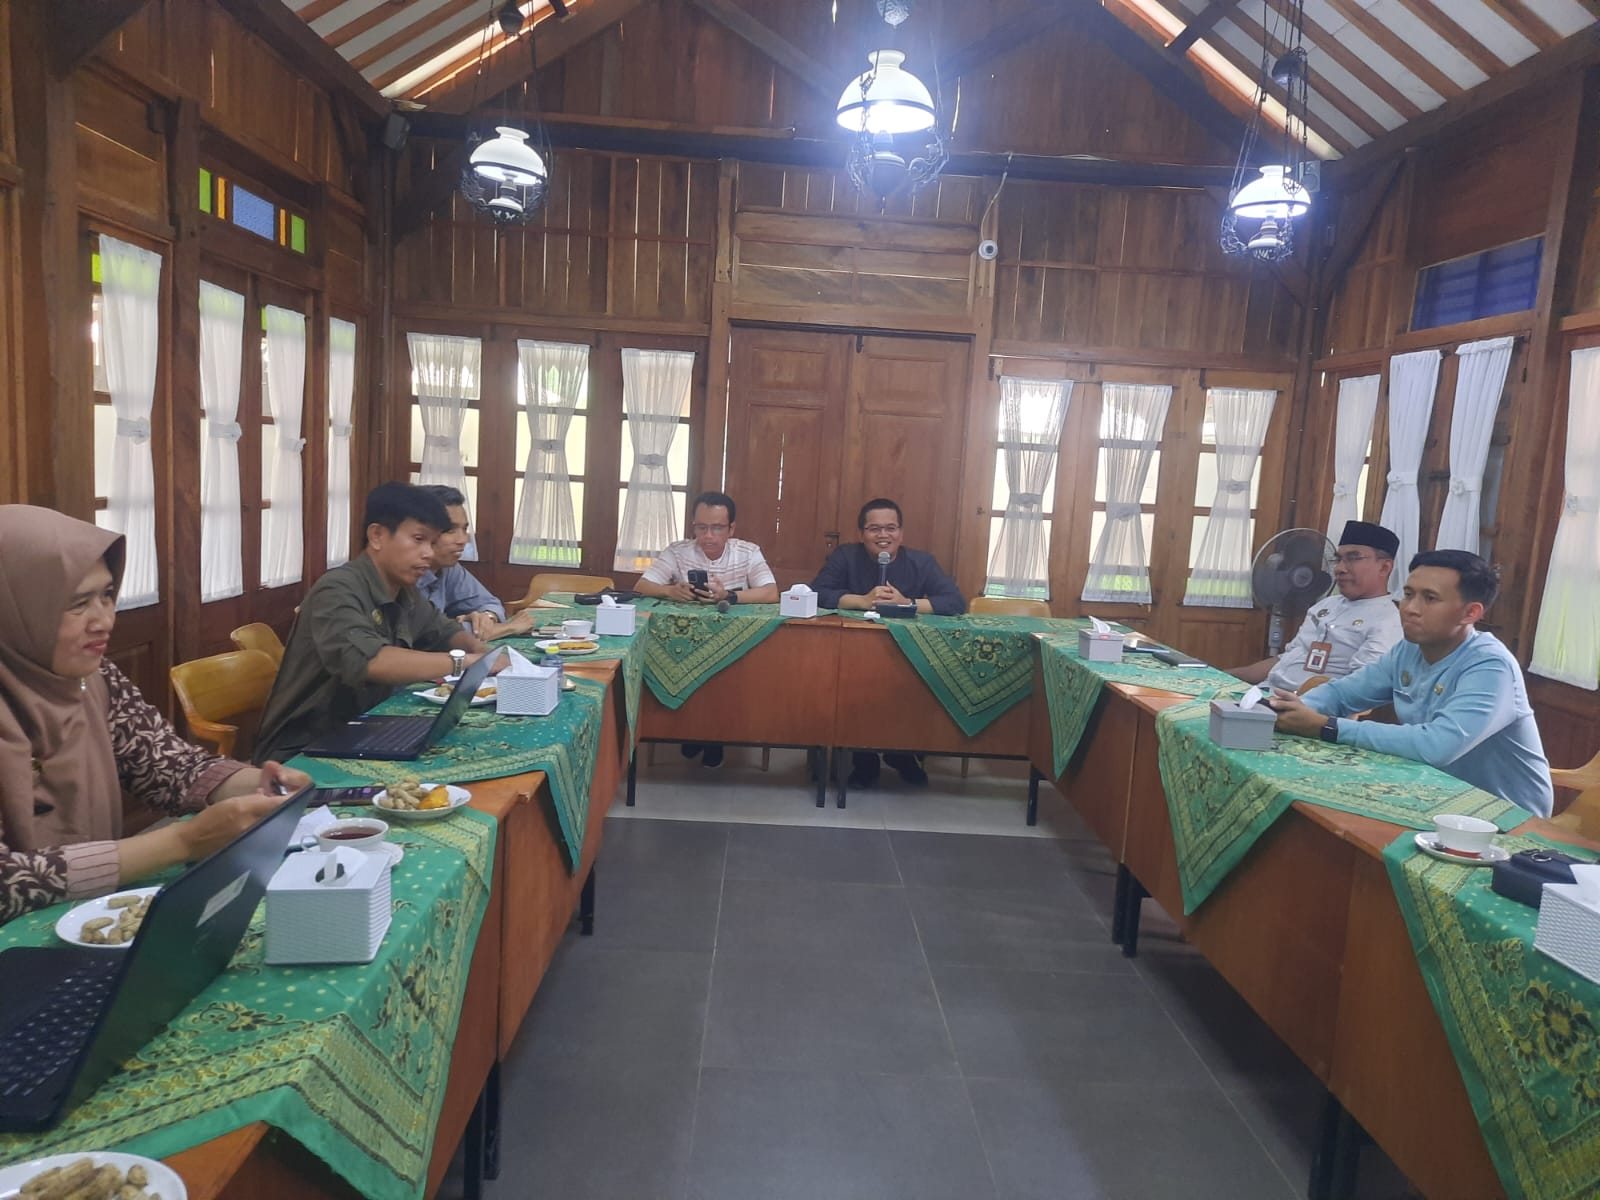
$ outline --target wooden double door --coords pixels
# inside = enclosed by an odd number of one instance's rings
[[[738,505],[738,534],[760,545],[781,586],[810,581],[833,546],[856,539],[859,505],[878,496],[895,499],[905,512],[905,545],[932,552],[947,571],[954,571],[970,346],[965,340],[735,327],[731,335],[726,470],[727,489]]]

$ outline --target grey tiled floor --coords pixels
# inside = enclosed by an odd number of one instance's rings
[[[639,808],[609,820],[599,864],[596,935],[565,940],[505,1066],[502,1176],[485,1189],[491,1200],[1089,1200],[1290,1200],[1304,1194],[1321,1091],[1314,1080],[1148,901],[1140,957],[1126,960],[1108,941],[1110,862],[1062,802],[1047,803],[1042,830],[1023,837],[1014,777],[982,774],[966,795],[952,765],[926,794],[940,833],[888,827],[883,792],[845,811],[857,828],[817,826],[800,778],[697,772],[660,754],[657,778],[641,783]],[[1404,1181],[1378,1150],[1366,1151],[1359,1195],[1386,1200],[1409,1195]],[[746,811],[770,812],[781,793],[799,801],[790,825],[750,824],[732,791],[750,792]],[[669,808],[674,786],[724,820],[687,819]]]

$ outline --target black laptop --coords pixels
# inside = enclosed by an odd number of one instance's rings
[[[459,676],[449,697],[434,715],[364,715],[327,734],[301,751],[306,756],[382,760],[413,760],[434,745],[455,727],[475,696],[500,652],[492,651],[485,654]]]
[[[48,1129],[153,1038],[225,968],[240,943],[273,874],[280,866],[310,791],[307,787],[286,798],[272,813],[169,884],[152,900],[134,941],[126,951],[93,950],[67,946],[11,948],[0,953],[0,1112],[0,1132]]]

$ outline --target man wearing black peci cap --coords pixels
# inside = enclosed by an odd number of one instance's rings
[[[1337,550],[1333,574],[1338,592],[1314,604],[1296,636],[1279,655],[1230,671],[1248,683],[1265,683],[1288,692],[1297,692],[1309,678],[1342,677],[1378,659],[1403,638],[1401,619],[1388,591],[1399,538],[1388,529],[1373,523],[1350,520],[1344,527]]]

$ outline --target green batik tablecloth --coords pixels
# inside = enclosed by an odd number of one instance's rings
[[[1034,634],[1060,630],[1068,623],[1046,618],[969,614],[956,616],[923,615],[914,620],[891,619],[882,622],[908,661],[966,735],[974,736],[1028,695],[1032,686]]]
[[[1432,828],[1434,815],[1448,812],[1479,816],[1506,830],[1525,821],[1529,813],[1421,762],[1311,738],[1275,734],[1271,751],[1228,750],[1215,744],[1209,736],[1209,703],[1199,702],[1172,706],[1157,714],[1158,760],[1171,820],[1185,913],[1192,912],[1237,864],[1263,832],[1297,800],[1420,829]]]
[[[771,635],[784,621],[778,604],[736,604],[724,614],[709,606],[656,602],[638,636],[644,641],[644,679],[653,694],[668,709],[679,709],[699,687]]]
[[[468,709],[457,726],[441,742],[415,760],[396,762],[295,756],[288,765],[307,772],[318,787],[341,787],[378,783],[387,785],[409,778],[456,785],[543,770],[547,776],[570,870],[578,869],[603,723],[605,684],[572,675],[578,690],[562,693],[562,700],[549,716],[500,716],[490,707]],[[374,708],[375,713],[409,714],[419,712],[426,703],[402,691]]]
[[[263,965],[264,907],[259,911],[231,964],[182,1014],[55,1128],[44,1133],[0,1135],[0,1165],[89,1147],[163,1158],[261,1120],[281,1130],[321,1158],[361,1195],[379,1200],[413,1200],[423,1193],[469,966],[490,886],[496,828],[493,818],[468,810],[443,822],[393,828],[389,838],[406,849],[393,877],[393,921],[372,964],[328,967],[278,967]],[[0,928],[0,947],[53,944],[52,926],[67,905],[26,914]]]
[[[1510,901],[1490,890],[1491,870],[1438,861],[1417,852],[1410,832],[1391,842],[1383,857],[1427,987],[1448,1038],[1491,1157],[1509,1197],[1531,1200],[1587,1200],[1600,1194],[1600,987],[1533,949],[1537,910]],[[1499,844],[1510,850],[1557,845],[1534,836],[1502,837]]]
[[[1040,653],[1045,692],[1051,719],[1055,776],[1059,778],[1077,749],[1105,683],[1120,683],[1163,690],[1180,695],[1208,698],[1244,684],[1233,677],[1208,666],[1174,666],[1153,658],[1149,653],[1125,653],[1120,660],[1094,663],[1079,656],[1077,632],[1090,626],[1089,620],[1077,619],[1070,622],[1054,622],[1073,626],[1069,636],[1048,636],[1040,639]]]

